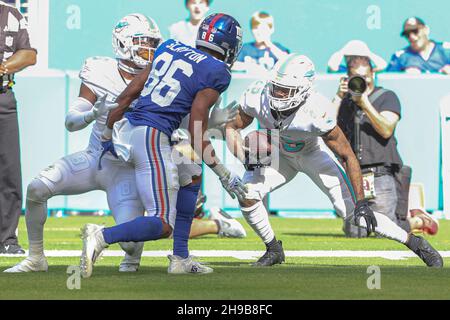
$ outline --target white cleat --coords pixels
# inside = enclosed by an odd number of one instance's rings
[[[100,256],[102,252],[108,245],[104,240],[102,231],[105,227],[103,226],[92,224],[87,224],[81,229],[82,233],[83,247],[82,254],[80,258],[80,264],[81,274],[83,278],[87,278],[91,276],[93,270],[93,266],[96,261]]]
[[[200,263],[200,262],[193,260],[195,258],[192,256],[188,256],[190,257],[184,259],[178,256],[174,255],[168,255],[170,262],[168,269],[168,274],[203,274],[212,273],[213,269]]]
[[[221,209],[213,206],[210,210],[210,219],[218,221],[219,225],[219,236],[223,237],[236,238],[243,238],[247,236],[245,230],[241,224],[235,219],[234,219]]]
[[[35,272],[47,272],[48,270],[48,264],[46,258],[43,256],[36,259],[37,258],[32,258],[28,257],[16,265],[10,268],[3,271],[5,273],[14,273]]]

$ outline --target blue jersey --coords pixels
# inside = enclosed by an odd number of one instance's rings
[[[439,72],[441,68],[450,63],[450,43],[442,43],[434,42],[435,46],[428,60],[424,60],[421,55],[413,51],[408,47],[395,53],[392,57],[386,71],[391,72],[402,72],[410,68],[418,69],[422,72],[431,73],[435,72]]]
[[[225,63],[202,51],[183,44],[175,40],[169,39],[160,45],[156,51],[151,71],[148,79],[136,105],[125,116],[133,126],[149,126],[157,129],[171,137],[173,131],[177,129],[185,116],[190,113],[192,104],[197,93],[206,88],[210,88],[222,93],[227,89],[231,80],[231,74],[228,67]]]
[[[269,48],[261,49],[257,48],[255,42],[251,42],[249,43],[245,43],[242,48],[239,54],[237,61],[244,62],[248,59],[252,59],[258,64],[264,67],[269,71],[275,65],[278,60],[274,54],[273,54]],[[286,48],[280,44],[276,42],[275,45],[281,50],[287,53],[291,52]]]

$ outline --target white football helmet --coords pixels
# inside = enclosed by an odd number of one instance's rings
[[[146,65],[152,61],[155,50],[162,41],[162,36],[158,26],[154,20],[141,14],[129,14],[119,21],[113,30],[112,35],[112,43],[115,55],[119,59],[127,60],[133,62],[140,68],[145,68]]]
[[[294,53],[278,61],[273,68],[269,79],[267,82],[267,94],[269,101],[270,108],[278,112],[283,112],[295,108],[304,103],[311,93],[315,74],[315,70],[313,62],[306,56]]]

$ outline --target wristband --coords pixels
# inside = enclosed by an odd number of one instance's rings
[[[89,110],[91,111],[86,112],[83,119],[84,119],[84,121],[88,124],[94,121],[95,120],[95,116],[93,110]]]

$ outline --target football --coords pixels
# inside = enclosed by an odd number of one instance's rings
[[[244,143],[246,155],[246,164],[255,166],[268,165],[270,157],[272,151],[271,146],[271,138],[269,132],[266,130],[255,130],[247,134],[244,139]]]

